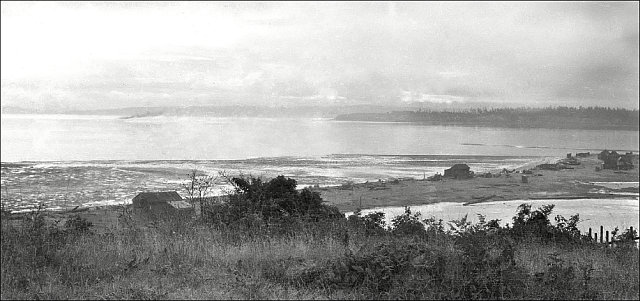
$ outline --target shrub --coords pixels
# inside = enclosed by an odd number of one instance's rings
[[[534,281],[535,285],[534,294],[543,299],[572,299],[579,295],[578,293],[581,291],[582,287],[576,287],[576,281],[577,277],[573,267],[571,266],[566,266],[565,261],[558,257],[558,253],[553,253],[549,255],[546,271],[537,273],[535,275]],[[585,276],[590,277],[587,273]]]
[[[459,268],[457,277],[461,282],[458,287],[454,287],[454,294],[456,298],[471,299],[493,299],[516,298],[523,294],[523,287],[527,277],[526,273],[516,265],[514,253],[514,242],[510,237],[492,229],[485,229],[475,226],[472,230],[459,233],[455,240],[455,245],[462,253],[458,260]]]
[[[249,215],[253,218],[258,217],[268,224],[277,223],[281,219],[289,217],[299,217],[316,220],[342,218],[344,217],[336,207],[323,204],[319,193],[306,188],[300,191],[296,190],[297,184],[294,179],[279,176],[267,182],[263,182],[260,178],[248,177],[236,177],[229,180],[235,189],[235,194],[230,196],[230,200],[222,204],[205,204],[203,214],[207,221],[217,224],[229,225],[238,220],[247,219]]]
[[[93,223],[92,223],[86,219],[79,216],[80,215],[75,215],[75,216],[69,219],[65,222],[65,228],[69,231],[73,233],[87,233],[89,232],[91,227],[93,227]]]
[[[444,234],[445,232],[445,228],[442,219],[437,220],[433,217],[425,219],[424,218],[423,222],[425,225],[425,229],[428,234]]]
[[[366,235],[380,235],[386,233],[386,228],[385,213],[381,212],[376,212],[370,213],[364,216],[361,216],[361,210],[359,209],[353,213],[355,214],[348,216],[348,222],[351,226],[357,229],[362,229]]]
[[[526,203],[518,206],[518,210],[517,214],[513,219],[513,227],[511,230],[512,234],[517,237],[532,237],[530,236],[546,238],[550,237],[550,232],[549,230],[550,222],[548,217],[554,208],[554,205],[545,205],[538,209],[533,211],[531,209],[531,205]]]
[[[531,204],[521,204],[518,208],[517,214],[513,219],[513,227],[508,229],[512,237],[520,239],[529,238],[535,238],[543,241],[569,243],[574,244],[588,241],[588,239],[582,235],[577,227],[580,220],[578,213],[567,219],[559,215],[555,217],[556,224],[552,226],[549,217],[555,205],[552,204],[543,206],[536,210],[531,210]]]
[[[428,258],[432,257],[426,245],[421,243],[393,240],[389,241],[381,242],[373,246],[364,248],[355,254],[349,254],[333,263],[331,268],[335,277],[328,280],[330,283],[339,287],[362,287],[369,291],[375,296],[379,296],[380,293],[389,292],[394,286],[401,285],[403,275],[412,274],[416,274],[418,270],[425,270],[431,267],[424,265]]]
[[[420,221],[421,212],[411,213],[410,207],[405,207],[405,211],[404,214],[397,216],[392,219],[391,233],[398,235],[422,235],[427,234],[424,225]]]
[[[612,232],[612,237],[613,237],[615,241],[623,243],[635,243],[635,241],[638,236],[636,229],[628,228],[622,233],[618,234],[619,230],[617,226]]]

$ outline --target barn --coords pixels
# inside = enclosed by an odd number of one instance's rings
[[[463,179],[472,178],[474,173],[470,172],[470,167],[466,164],[455,164],[450,168],[445,170],[444,173],[444,177],[459,179]]]
[[[610,151],[604,150],[599,154],[598,158],[604,162],[602,168],[604,169],[625,170],[634,169],[633,162],[633,153],[631,152],[624,155],[620,155],[615,151]]]
[[[189,216],[193,215],[194,209],[192,205],[182,199],[176,191],[169,191],[165,192],[143,192],[134,197],[132,201],[135,214],[141,214],[158,218],[169,216],[177,216],[175,215]]]

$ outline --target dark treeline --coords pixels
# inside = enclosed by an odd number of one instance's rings
[[[485,108],[439,111],[430,110],[404,111],[396,111],[385,113],[365,113],[345,114],[337,116],[335,120],[352,121],[404,122],[412,122],[428,124],[448,125],[507,127],[555,128],[574,129],[606,129],[639,130],[639,111],[618,108],[596,107],[570,107],[561,106],[557,107],[535,108]]]

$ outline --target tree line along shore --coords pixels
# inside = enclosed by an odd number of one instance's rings
[[[435,125],[481,126],[494,127],[535,128],[582,129],[617,130],[639,130],[639,111],[616,108],[594,107],[548,107],[546,108],[493,108],[450,110],[440,110],[392,111],[384,113],[355,113],[343,114],[336,116],[335,120],[342,121],[396,122],[406,122]]]

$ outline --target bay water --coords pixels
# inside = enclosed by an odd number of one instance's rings
[[[457,163],[466,163],[476,172],[516,168],[532,162],[551,162],[569,152],[596,152],[606,149],[638,152],[638,131],[538,129],[436,126],[401,123],[344,122],[318,118],[230,118],[161,116],[125,119],[117,116],[56,115],[14,115],[2,114],[1,119],[2,203],[11,210],[25,210],[42,201],[51,209],[93,205],[128,203],[139,191],[180,190],[190,170],[196,169],[215,177],[220,171],[230,175],[244,174],[268,178],[283,175],[296,179],[300,186],[313,185],[323,186],[406,177],[421,179],[439,172]],[[219,178],[216,193],[221,193],[229,187]]]

